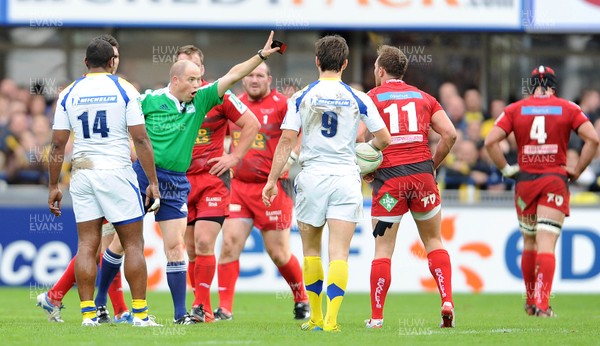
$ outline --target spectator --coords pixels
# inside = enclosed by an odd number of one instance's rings
[[[593,122],[600,118],[600,93],[596,90],[587,90],[583,92],[580,103],[580,106],[585,115]]]
[[[448,189],[457,189],[464,184],[474,184],[471,175],[472,168],[476,166],[479,158],[479,154],[475,143],[469,140],[462,140],[457,141],[453,149],[453,155],[447,159],[446,166],[445,187]],[[483,183],[483,179],[479,182]],[[476,178],[480,178],[478,175]]]
[[[491,101],[489,110],[490,118],[486,120],[484,120],[481,126],[481,138],[485,138],[489,132],[492,127],[493,127],[496,120],[502,113],[507,104],[505,100],[499,99],[495,99]]]
[[[479,91],[476,86],[472,86],[467,88],[464,94],[465,108],[466,106],[465,118],[468,123],[472,122],[476,122],[481,123],[484,118],[482,104],[481,95]]]
[[[455,84],[451,82],[445,82],[440,85],[440,86],[438,90],[439,98],[439,100],[444,109],[447,105],[449,103],[450,99],[456,97],[460,97],[458,90]]]
[[[442,107],[444,107],[452,122],[456,129],[462,132],[463,136],[466,131],[465,110],[466,112],[464,100],[458,95],[456,95],[449,98],[446,104]]]

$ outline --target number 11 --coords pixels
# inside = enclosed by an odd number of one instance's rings
[[[408,117],[408,132],[417,132],[418,128],[415,102],[410,102],[400,109],[407,113]],[[399,119],[398,104],[394,103],[384,109],[384,112],[389,114],[390,118],[390,131],[392,134],[400,132]]]

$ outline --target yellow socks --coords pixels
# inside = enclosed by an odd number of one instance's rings
[[[133,299],[132,302],[132,310],[133,316],[138,318],[145,321],[148,316],[148,308],[147,303],[145,299]]]
[[[323,322],[322,303],[322,293],[324,274],[321,259],[320,257],[313,256],[309,256],[304,258],[303,272],[304,280],[311,310],[311,317],[310,319],[314,324],[322,326]]]
[[[97,317],[96,312],[96,307],[94,301],[90,300],[88,301],[81,301],[80,304],[82,315],[83,320],[88,319],[94,319]]]
[[[338,329],[337,322],[337,316],[346,290],[348,279],[348,262],[341,260],[335,260],[330,262],[328,275],[327,298],[327,313],[326,313],[324,330],[334,330]]]

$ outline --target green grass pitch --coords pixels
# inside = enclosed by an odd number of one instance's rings
[[[153,328],[134,328],[128,325],[112,325],[89,328],[82,327],[76,290],[71,291],[64,300],[66,308],[61,312],[65,323],[49,323],[41,309],[35,307],[35,297],[40,290],[24,288],[2,288],[0,292],[0,344],[5,345],[233,345],[345,345],[525,345],[529,344],[556,345],[600,345],[600,295],[555,294],[552,303],[558,318],[544,319],[526,316],[522,309],[523,302],[519,294],[455,294],[457,328],[441,330],[438,326],[440,319],[439,297],[435,294],[391,294],[387,297],[384,328],[379,330],[367,330],[362,322],[370,316],[369,294],[346,294],[338,320],[342,327],[342,333],[302,332],[292,314],[293,303],[288,295],[272,293],[255,294],[243,293],[236,294],[234,320],[200,325],[184,326],[173,326],[171,301],[169,292],[150,293],[148,297],[151,312],[164,327]],[[192,299],[188,294],[188,306]]]

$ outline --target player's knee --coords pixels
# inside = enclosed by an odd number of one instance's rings
[[[268,254],[273,262],[276,266],[281,266],[286,264],[289,259],[290,255],[290,253],[281,249],[270,249],[272,250],[267,249]]]
[[[195,251],[196,255],[208,255],[214,252],[215,243],[213,241],[207,240],[199,240],[198,242],[197,240],[195,247]]]

